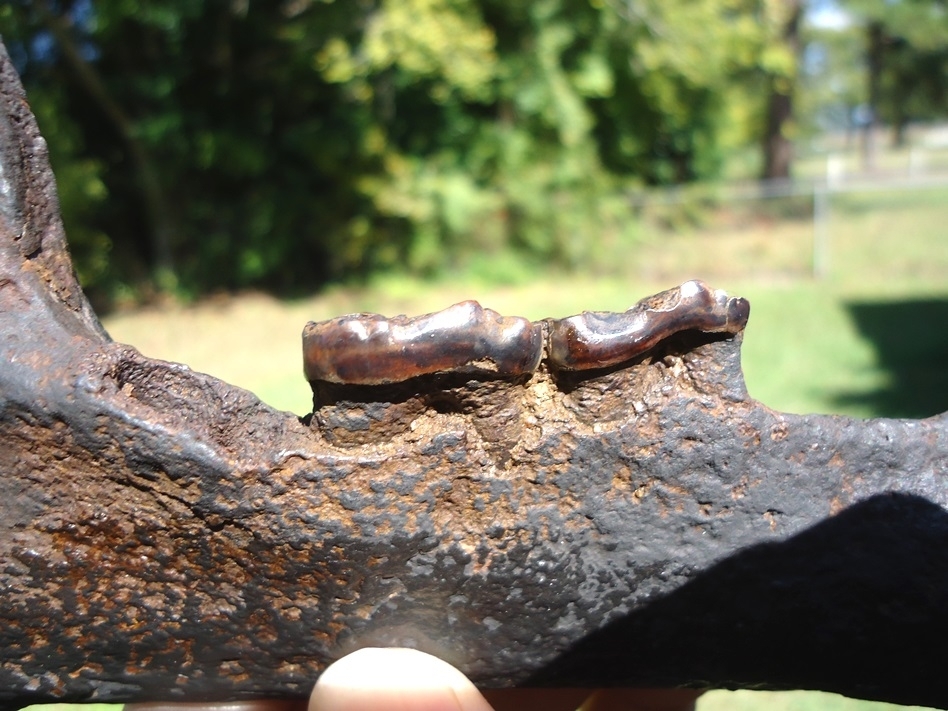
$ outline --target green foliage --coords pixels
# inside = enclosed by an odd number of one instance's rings
[[[127,282],[140,285],[171,283],[186,293],[255,287],[294,292],[309,290],[327,281],[359,279],[391,269],[431,275],[510,251],[526,262],[548,262],[565,269],[594,268],[611,244],[635,237],[624,195],[632,185],[674,183],[717,176],[729,151],[758,141],[765,78],[793,75],[793,57],[772,41],[780,26],[780,3],[775,0],[493,0],[305,0],[283,4],[176,0],[93,3],[63,1],[58,3],[18,1],[0,15],[0,29],[23,58],[24,79],[42,117],[60,179],[69,230],[86,285],[106,291]],[[36,40],[54,40],[45,54]]]
[[[942,0],[842,0],[842,4],[855,14],[862,23],[877,22],[884,24],[887,32],[892,38],[900,38],[909,43],[919,51],[928,52],[943,49],[948,36],[948,13]]]
[[[864,57],[863,27],[847,26],[842,28],[806,28],[806,39],[812,49],[811,60],[802,75],[800,97],[800,121],[803,131],[809,135],[815,135],[825,130],[826,126],[845,127],[850,120],[854,109],[867,102],[867,87]]]
[[[45,87],[31,94],[31,106],[44,132],[57,136],[58,140],[50,145],[52,162],[62,167],[56,174],[59,191],[61,212],[66,223],[70,225],[69,243],[75,266],[82,283],[94,288],[108,278],[112,241],[104,231],[96,228],[96,217],[110,195],[104,182],[102,163],[93,157],[83,154],[81,137],[75,126],[56,112],[60,100],[55,87]]]
[[[876,91],[869,90],[865,100],[872,104],[878,118],[894,127],[897,142],[901,140],[903,130],[909,121],[943,118],[948,110],[948,12],[943,0],[843,0],[844,6],[852,12],[865,39],[861,47],[865,56],[862,63],[869,75],[866,83],[872,83],[873,64],[879,75],[875,77]],[[872,41],[873,32],[878,39],[877,43]]]

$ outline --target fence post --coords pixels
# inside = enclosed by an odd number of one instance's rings
[[[813,193],[813,238],[812,271],[814,278],[820,280],[828,276],[829,266],[830,238],[829,227],[830,194],[842,176],[843,166],[840,156],[831,153],[827,158],[825,180],[814,182]]]

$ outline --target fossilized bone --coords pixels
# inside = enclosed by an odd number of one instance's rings
[[[739,363],[740,333],[685,330],[622,362],[582,372],[536,365],[511,378],[485,372],[427,372],[403,381],[364,385],[314,380],[315,411],[305,419],[271,409],[243,390],[108,340],[80,290],[70,265],[43,142],[7,56],[0,53],[0,524],[0,707],[47,701],[189,700],[303,696],[328,662],[361,645],[417,646],[453,662],[483,687],[665,685],[819,688],[870,698],[948,706],[939,650],[948,634],[948,504],[945,484],[948,417],[917,421],[785,415],[754,402],[745,391]]]

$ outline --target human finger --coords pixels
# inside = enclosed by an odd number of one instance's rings
[[[476,688],[458,669],[431,655],[416,650],[393,648],[365,648],[349,654],[328,667],[320,676],[310,697],[309,711],[486,711],[494,711]]]

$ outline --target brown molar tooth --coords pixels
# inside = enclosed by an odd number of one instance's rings
[[[401,316],[392,318],[366,313],[348,315],[317,323],[309,322],[303,332],[304,370],[307,380],[358,385],[377,385],[401,382],[418,376],[441,372],[477,372],[512,377],[534,372],[538,366],[542,355],[543,338],[541,326],[519,317],[504,317],[492,310],[483,308],[475,301],[464,301],[441,311],[412,318]]]
[[[710,333],[738,333],[745,327],[749,313],[749,302],[714,289],[700,281],[694,280],[644,299],[624,313],[588,312],[562,319],[533,323],[521,317],[505,317],[472,301],[465,301],[438,312],[412,318],[401,316],[391,318],[369,313],[351,314],[326,321],[306,324],[303,334],[304,370],[307,380],[356,385],[378,385],[402,382],[418,376],[443,372],[488,373],[503,377],[514,377],[535,372],[544,353],[552,369],[574,371],[616,366],[649,350],[662,340],[680,331],[695,330]]]
[[[629,360],[649,350],[662,340],[678,332],[692,329],[712,333],[738,333],[745,327],[749,314],[749,303],[741,297],[730,297],[722,290],[713,290],[703,282],[694,280],[642,300],[624,313],[588,312],[562,319],[547,321],[547,357],[552,368],[563,370],[584,370],[614,366]]]

